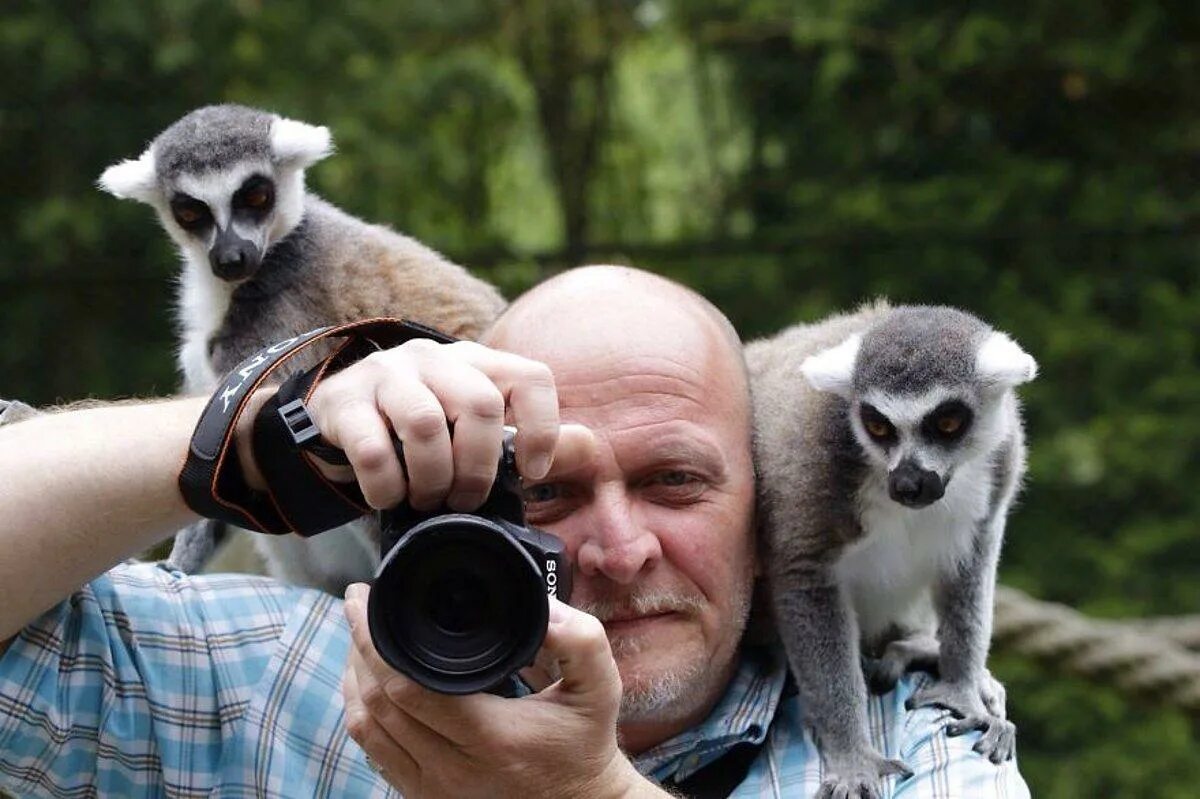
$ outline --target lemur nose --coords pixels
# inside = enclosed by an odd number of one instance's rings
[[[924,507],[942,498],[945,488],[943,481],[935,472],[923,469],[911,462],[903,462],[889,474],[888,488],[890,497],[895,501],[908,507],[919,508]]]
[[[239,280],[250,276],[259,267],[260,257],[257,247],[251,242],[239,236],[230,228],[220,232],[210,252],[210,265],[215,276],[223,280]]]

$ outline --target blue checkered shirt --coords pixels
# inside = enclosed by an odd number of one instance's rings
[[[338,599],[257,577],[228,575],[189,577],[156,564],[122,564],[84,587],[23,630],[0,660],[0,785],[21,797],[224,797],[382,796],[396,795],[366,763],[363,753],[345,732],[340,680],[350,641]],[[636,766],[650,777],[683,779],[741,741],[765,742],[735,797],[811,797],[821,779],[821,764],[796,698],[782,698],[785,668],[764,653],[745,654],[727,694],[704,723],[637,757]],[[974,735],[949,739],[942,730],[943,714],[930,710],[905,713],[902,703],[923,677],[905,680],[892,694],[870,700],[871,731],[876,745],[890,756],[902,758],[917,774],[904,782],[888,779],[887,795],[904,799],[1029,796],[1014,764],[997,767],[970,751]]]

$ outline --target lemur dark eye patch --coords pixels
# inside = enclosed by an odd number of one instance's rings
[[[170,202],[171,211],[176,222],[183,228],[190,231],[198,231],[208,226],[212,221],[211,213],[207,205],[203,202],[185,194],[177,193],[172,198]]]
[[[973,417],[972,411],[966,404],[956,400],[951,400],[941,404],[922,421],[922,430],[926,437],[933,440],[952,441],[959,439],[964,435],[969,427]]]
[[[885,444],[894,441],[896,437],[896,431],[894,426],[886,417],[870,404],[862,403],[860,410],[860,418],[865,429],[872,439]]]
[[[233,208],[238,209],[244,209],[253,213],[265,213],[273,207],[274,199],[274,186],[271,180],[261,175],[253,175],[245,181],[233,196]]]

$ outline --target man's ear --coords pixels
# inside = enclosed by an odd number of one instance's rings
[[[98,184],[101,189],[119,198],[135,200],[151,204],[158,198],[159,190],[156,175],[155,159],[151,147],[147,149],[137,160],[124,160],[107,168],[99,178]]]
[[[862,339],[861,334],[854,334],[840,344],[809,357],[801,364],[801,371],[810,384],[819,391],[834,393],[847,398],[852,392],[852,379],[856,360]]]
[[[997,331],[990,334],[976,353],[976,374],[979,381],[987,388],[1010,388],[1030,381],[1037,375],[1037,362],[1008,336],[1001,332]]]
[[[333,150],[331,134],[326,126],[315,126],[299,121],[278,117],[272,123],[270,134],[273,161],[280,166],[304,169],[331,154]]]

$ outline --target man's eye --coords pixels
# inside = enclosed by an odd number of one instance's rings
[[[643,484],[643,489],[649,498],[669,505],[688,504],[701,499],[709,485],[695,474],[681,470],[670,470],[655,474]]]
[[[676,470],[663,473],[656,478],[655,482],[667,486],[681,486],[686,485],[693,480],[692,475],[682,471]]]
[[[539,503],[552,501],[558,498],[561,492],[558,485],[554,483],[543,483],[538,485],[526,486],[523,490],[523,499],[528,503]]]

